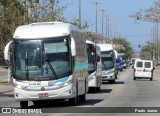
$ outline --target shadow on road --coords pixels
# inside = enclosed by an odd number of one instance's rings
[[[109,85],[114,84],[124,84],[124,81],[115,81],[115,83],[103,82],[101,83],[104,84],[111,84]]]
[[[40,101],[35,104],[34,104],[28,107],[31,108],[54,108],[61,107],[59,108],[64,107],[74,107],[70,105],[68,101],[54,101],[48,100],[50,101]],[[76,106],[91,105],[93,105],[102,101],[104,100],[102,99],[87,99],[85,103],[78,103]]]
[[[94,105],[104,100],[102,99],[87,99],[85,103],[79,103],[77,106],[90,105]]]
[[[124,81],[117,81],[113,84],[124,84]]]
[[[96,93],[92,91],[90,91],[86,94],[94,94],[105,93],[109,93],[113,90],[111,89],[99,89],[101,90],[96,92]]]
[[[146,81],[150,81],[150,79],[137,79],[133,81],[141,81],[139,82]],[[159,80],[154,80],[154,79],[150,82],[154,81],[158,81]]]
[[[14,97],[14,94],[10,94],[2,93],[1,92],[0,97]]]

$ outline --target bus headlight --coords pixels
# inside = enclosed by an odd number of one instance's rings
[[[72,84],[73,80],[74,79],[71,79],[67,80],[64,84],[64,86],[68,86],[68,85]]]
[[[13,83],[15,84],[12,85],[16,88],[20,89],[24,89],[25,87],[25,86]]]

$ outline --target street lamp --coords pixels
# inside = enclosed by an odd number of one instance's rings
[[[104,12],[107,10],[102,10],[104,9],[100,10],[102,13],[102,43],[103,41],[103,20]]]
[[[114,38],[116,38],[116,28],[119,27],[115,25],[114,28],[115,26]]]
[[[105,15],[106,17],[106,31],[107,43],[109,43],[108,30],[108,25],[109,25],[107,20],[108,20],[109,15]]]
[[[107,28],[108,32],[108,39],[110,42],[110,22],[109,15],[107,20],[108,24],[108,30]]]
[[[79,0],[79,28],[81,28],[81,0]]]
[[[97,33],[97,5],[99,4],[103,4],[99,2],[96,2],[92,3],[96,5],[96,35]]]

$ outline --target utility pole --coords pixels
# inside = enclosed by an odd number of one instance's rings
[[[106,31],[107,43],[109,43],[108,30],[108,20],[107,22],[108,18],[107,20],[108,16],[109,15],[105,15],[106,17]]]
[[[54,20],[55,20],[55,19],[54,6],[54,0],[50,0],[51,6],[51,18],[49,19]]]
[[[100,2],[93,2],[95,3],[92,3],[96,5],[96,35],[97,33],[97,6],[99,4],[103,4]]]
[[[108,41],[110,41],[110,20],[108,16],[108,22],[107,20],[108,24]]]
[[[81,28],[81,0],[79,0],[79,28]]]
[[[103,20],[104,12],[107,10],[102,10],[104,9],[100,10],[102,13],[102,44],[103,42]]]

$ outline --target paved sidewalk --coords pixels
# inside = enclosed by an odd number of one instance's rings
[[[3,92],[4,93],[8,92],[13,91],[13,84],[12,83],[8,83],[8,77],[7,72],[8,74],[8,69],[0,67],[0,96]]]
[[[1,83],[3,82],[0,82],[0,95],[3,93],[9,92],[13,91],[13,84],[10,84],[5,82]]]

